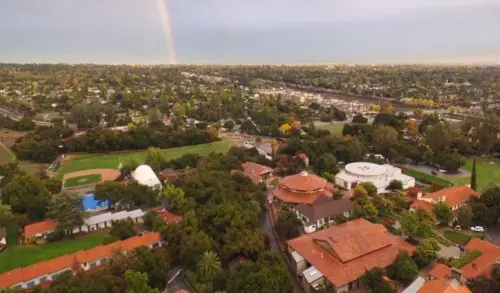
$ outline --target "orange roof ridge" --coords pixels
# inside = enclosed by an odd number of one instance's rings
[[[73,269],[74,263],[83,263],[96,261],[100,259],[112,256],[116,251],[122,249],[126,251],[132,250],[141,246],[146,246],[161,241],[161,235],[157,232],[152,232],[141,235],[132,237],[126,240],[113,242],[105,246],[101,245],[86,250],[82,250],[71,254],[66,254],[50,260],[46,260],[32,264],[23,268],[19,268],[0,274],[0,289],[9,287],[19,283],[28,281],[47,274],[51,274],[68,268]]]

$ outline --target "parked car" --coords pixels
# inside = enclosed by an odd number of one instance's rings
[[[461,226],[458,225],[454,227],[454,230],[457,231],[461,231],[462,230]]]
[[[484,232],[484,228],[481,226],[474,226],[470,228],[471,231],[476,232]]]
[[[447,173],[447,171],[443,169],[442,169],[437,170],[441,173]]]

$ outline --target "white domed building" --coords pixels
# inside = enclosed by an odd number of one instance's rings
[[[377,193],[381,193],[386,192],[386,189],[392,180],[396,180],[401,181],[403,185],[403,189],[407,189],[415,186],[415,180],[413,177],[403,174],[402,173],[401,169],[387,164],[382,165],[366,162],[357,162],[346,165],[344,170],[338,173],[335,177],[335,183],[349,190],[362,183],[367,182],[371,182],[377,187]]]
[[[160,181],[150,166],[146,165],[142,165],[138,167],[137,167],[135,171],[132,172],[132,176],[134,180],[136,180],[139,184],[147,186],[153,189],[157,189],[157,190],[161,189],[161,185],[162,186]]]

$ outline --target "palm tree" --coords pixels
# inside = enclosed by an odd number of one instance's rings
[[[204,252],[202,257],[198,263],[197,266],[199,275],[200,275],[202,281],[211,281],[218,271],[220,271],[221,267],[221,263],[219,257],[214,251],[210,250],[211,251],[206,251]]]

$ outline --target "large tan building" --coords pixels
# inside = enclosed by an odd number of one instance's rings
[[[385,268],[392,264],[401,250],[413,253],[415,247],[396,236],[389,233],[383,225],[371,223],[363,218],[352,221],[299,237],[288,241],[288,251],[295,264],[296,273],[305,291],[309,293],[322,286],[332,288],[335,293],[348,292],[361,286],[359,279],[364,275],[366,270],[376,267]]]

